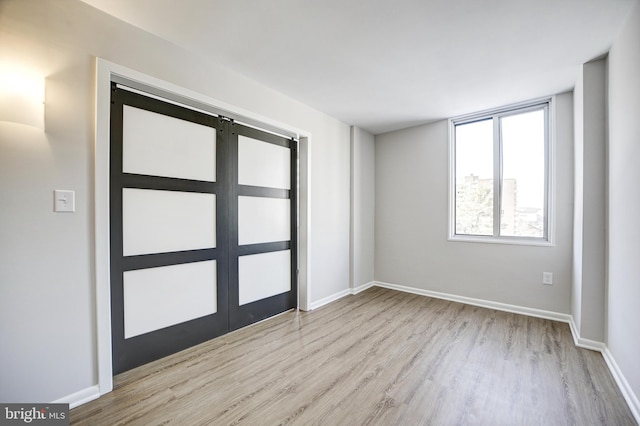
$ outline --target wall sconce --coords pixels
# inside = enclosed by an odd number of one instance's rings
[[[35,127],[44,130],[44,93],[45,85],[44,77],[37,75],[30,71],[9,66],[8,64],[0,64],[0,121],[14,122]]]

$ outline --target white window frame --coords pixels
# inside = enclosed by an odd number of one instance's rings
[[[555,127],[554,123],[555,111],[555,97],[547,97],[456,117],[449,119],[449,227],[448,241],[525,245],[548,246],[555,246],[555,220],[554,151]],[[502,150],[500,130],[497,123],[499,118],[531,111],[542,109],[543,107],[545,111],[545,203],[544,237],[536,237],[502,236],[498,235],[500,227],[500,206],[502,178],[501,174],[502,164],[501,154]],[[494,169],[499,169],[498,174],[499,179],[494,178],[494,236],[481,236],[462,234],[456,234],[456,171],[455,130],[456,126],[486,119],[494,119]]]

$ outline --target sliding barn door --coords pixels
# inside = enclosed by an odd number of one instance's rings
[[[231,199],[232,205],[232,216],[237,218],[237,229],[233,228],[230,234],[231,249],[230,304],[229,308],[230,328],[236,329],[297,306],[297,235],[296,195],[295,186],[297,178],[297,156],[295,142],[257,129],[235,124],[232,133],[234,143],[232,164],[234,168]]]
[[[115,83],[112,87],[110,179],[111,279],[113,370],[115,374],[186,348],[296,306],[296,210],[295,191],[296,161],[295,142],[217,117],[120,88]]]

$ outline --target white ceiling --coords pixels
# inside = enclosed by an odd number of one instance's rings
[[[475,111],[566,91],[573,88],[580,65],[607,52],[634,0],[224,0],[82,0],[103,11],[245,75],[345,122],[356,125],[376,134]]]

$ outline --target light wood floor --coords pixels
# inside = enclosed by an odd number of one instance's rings
[[[289,312],[117,376],[113,392],[71,411],[71,425],[220,425],[235,424],[258,425],[421,425],[636,425],[633,417],[599,353],[575,347],[567,324],[512,314],[378,288],[373,288],[354,296],[349,296],[312,312]]]

